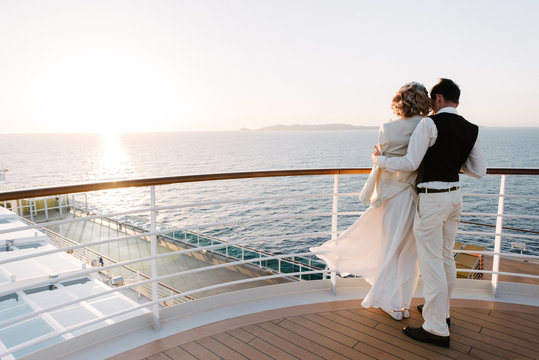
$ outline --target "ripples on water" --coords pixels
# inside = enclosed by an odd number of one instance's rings
[[[78,134],[16,135],[0,135],[0,164],[9,169],[5,185],[11,188],[37,187],[120,179],[261,170],[325,168],[370,167],[370,151],[377,140],[377,130],[357,131],[249,132],[214,132],[83,135]],[[228,240],[252,239],[316,231],[330,231],[331,217],[288,219],[268,221],[268,217],[292,214],[330,212],[332,199],[317,199],[285,200],[214,206],[205,206],[160,212],[159,221],[170,226],[181,226],[228,221],[232,219],[260,220],[240,225],[220,226],[199,231]],[[305,177],[237,180],[182,184],[156,187],[158,205],[184,204],[218,200],[300,194],[332,193],[334,176],[313,176]],[[482,145],[486,155],[488,167],[539,167],[539,128],[515,129],[486,128],[481,130]],[[88,194],[89,207],[99,211],[115,211],[149,206],[149,189],[130,189]],[[259,249],[278,253],[286,250],[305,251],[309,246],[327,240],[327,235],[315,238],[256,244]],[[537,195],[539,177],[523,176],[508,176],[506,194]],[[499,192],[499,176],[488,176],[480,181],[462,176],[462,184],[465,193],[481,192],[495,194]],[[536,200],[506,199],[506,213],[538,215]],[[474,198],[466,201],[464,211],[496,213],[498,198]],[[360,192],[366,175],[345,175],[340,177],[340,192]],[[366,208],[354,197],[340,198],[339,211],[362,211]],[[505,226],[537,231],[537,220],[509,219],[503,222]],[[343,230],[352,224],[357,216],[339,216],[339,230]],[[493,228],[463,224],[460,230],[494,232]],[[495,225],[495,218],[468,217],[463,220]],[[491,248],[492,235],[471,240]],[[528,253],[539,254],[538,245],[528,243]],[[504,239],[504,248],[509,249],[511,241],[524,241],[520,239]],[[469,241],[464,235],[460,240]]]

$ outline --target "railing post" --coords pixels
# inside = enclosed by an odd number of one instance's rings
[[[62,205],[62,196],[60,196],[62,195],[58,196],[58,200],[59,214],[61,220],[63,216]]]
[[[160,323],[159,304],[157,303],[158,297],[158,284],[156,281],[152,281],[152,301],[155,302],[152,309],[153,313],[154,321],[154,327],[156,330],[160,330]],[[156,229],[156,211],[155,186],[150,186],[151,198],[151,222],[150,231],[155,233]],[[154,233],[151,236],[151,257],[157,256],[157,237]],[[152,279],[158,278],[157,263],[157,259],[151,259],[151,265]]]
[[[337,216],[338,208],[338,196],[337,196],[339,189],[339,176],[335,174],[334,179],[333,196],[333,200],[332,213],[333,211],[332,220],[332,239],[336,238],[337,236],[336,232],[338,231],[338,214]]]
[[[498,203],[498,208],[496,226],[496,233],[501,234],[503,230],[503,224],[504,202],[505,188],[506,178],[506,174],[501,175],[500,188],[500,195]],[[492,274],[491,287],[494,297],[496,297],[497,290],[498,284],[498,274]],[[492,272],[499,272],[500,259],[500,255],[495,254],[493,257],[493,265]],[[494,245],[494,253],[500,253],[501,249],[501,235],[496,235]]]
[[[335,239],[337,237],[338,225],[338,214],[337,216],[338,208],[338,203],[339,181],[339,176],[337,173],[334,177],[333,197],[332,216],[332,239]],[[331,292],[334,296],[336,293],[336,273],[333,269],[331,272],[330,283],[331,281]]]
[[[30,220],[33,222],[34,221],[33,216],[33,211],[32,204],[33,200],[31,198],[29,201],[30,216]],[[34,209],[35,207],[35,201],[34,203]]]
[[[63,220],[62,203],[62,196],[61,194],[58,198],[59,212],[60,220]],[[61,224],[59,225],[60,241],[60,247],[63,247],[63,224]]]
[[[48,213],[48,198],[46,197],[44,198],[43,199],[44,203],[45,217],[47,221],[49,220]]]

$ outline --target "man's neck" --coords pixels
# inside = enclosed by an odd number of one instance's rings
[[[452,102],[454,101],[447,100],[442,96],[438,94],[435,101],[434,108],[438,108],[437,109],[434,113],[436,114],[437,113],[442,109],[450,107],[455,108],[459,105],[459,102]]]

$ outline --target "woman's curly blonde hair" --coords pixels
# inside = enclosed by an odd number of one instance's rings
[[[427,116],[431,109],[431,102],[426,89],[422,84],[415,82],[407,83],[399,89],[392,101],[391,108],[396,115],[400,117],[409,117],[417,115]]]

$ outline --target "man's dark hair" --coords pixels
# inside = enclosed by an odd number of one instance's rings
[[[460,92],[458,85],[449,79],[441,78],[439,83],[434,86],[431,90],[430,95],[431,99],[435,99],[435,94],[441,94],[445,100],[457,103],[459,102]]]

